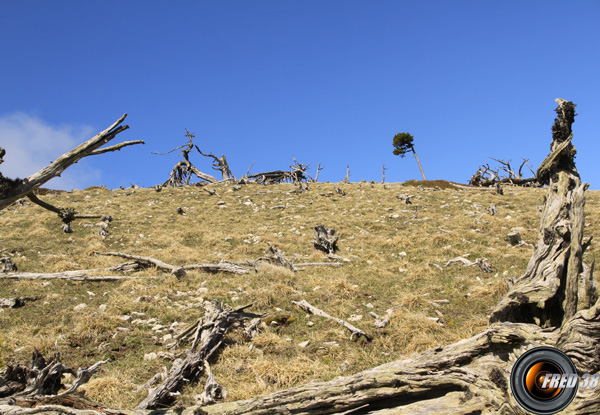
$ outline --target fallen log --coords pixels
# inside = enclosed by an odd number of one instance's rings
[[[55,273],[35,273],[25,272],[0,274],[0,279],[32,280],[47,279],[53,279],[77,281],[95,281],[99,282],[106,281],[116,281],[128,279],[139,278],[131,276],[90,276],[86,273],[94,270],[86,270],[82,271],[67,271]]]
[[[312,305],[305,300],[297,302],[292,300],[292,303],[296,305],[305,311],[315,315],[329,319],[334,321],[341,325],[350,331],[351,335],[350,340],[357,339],[362,336],[371,342],[372,337],[362,330],[357,328],[351,324],[341,319],[332,316],[328,314],[322,310]]]
[[[133,260],[140,268],[154,267],[168,272],[174,275],[178,278],[182,278],[188,270],[198,269],[213,273],[222,272],[241,274],[248,274],[248,270],[234,264],[223,261],[217,264],[194,264],[182,266],[178,266],[172,265],[151,257],[134,255],[118,252],[106,252],[96,251],[94,254],[108,256],[115,256]],[[121,266],[126,265],[130,270],[133,266],[131,263],[121,264]]]
[[[445,266],[447,267],[454,263],[461,263],[467,266],[476,266],[485,272],[493,272],[493,267],[486,258],[478,258],[473,262],[461,256],[448,260]]]
[[[170,405],[174,399],[174,393],[180,390],[183,385],[196,381],[206,368],[206,362],[222,345],[226,334],[232,329],[242,326],[245,320],[261,317],[258,315],[245,312],[251,305],[235,308],[225,308],[217,301],[204,303],[205,313],[197,325],[195,337],[191,347],[185,352],[186,358],[175,361],[167,378],[157,387],[151,390],[148,395],[136,408],[137,410],[148,409],[159,409]]]

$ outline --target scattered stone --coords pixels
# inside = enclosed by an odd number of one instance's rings
[[[403,194],[402,193],[396,196],[396,197],[402,201],[403,203],[408,204],[412,204],[412,201],[409,199],[412,197],[411,195]]]
[[[133,320],[132,316],[128,315],[121,315],[123,316],[119,316],[118,318],[125,322],[129,322],[128,323],[132,321]]]
[[[305,348],[310,344],[310,340],[306,340],[306,341],[300,343],[297,345],[301,348]]]
[[[340,370],[345,372],[346,371],[349,369],[350,365],[351,364],[347,361],[345,361],[341,363],[339,367],[340,367]]]
[[[365,306],[365,307],[373,309],[371,308],[375,308],[374,307],[371,303],[367,303]]]
[[[149,361],[154,360],[158,358],[158,355],[154,352],[150,352],[152,353],[145,354],[143,358],[145,361]]]
[[[99,310],[102,312],[105,312],[107,308],[107,305],[106,304],[102,304],[99,306]]]
[[[82,303],[78,305],[73,308],[74,311],[79,311],[87,307],[87,304],[83,303]]]
[[[309,321],[305,324],[310,327],[314,326],[314,322],[310,321]]]
[[[357,314],[359,315],[353,314],[348,318],[349,321],[353,321],[353,322],[362,320],[363,316],[364,315]]]

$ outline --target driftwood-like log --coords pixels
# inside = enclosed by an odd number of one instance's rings
[[[357,328],[351,324],[341,319],[332,316],[328,314],[322,310],[312,305],[305,300],[302,300],[298,302],[292,300],[292,303],[296,305],[305,311],[315,315],[329,319],[334,321],[341,325],[350,331],[351,335],[350,339],[352,340],[356,337],[357,339],[362,336],[366,338],[369,341],[373,340],[371,336],[362,330]]]
[[[77,281],[94,281],[98,282],[105,281],[116,281],[134,278],[133,276],[90,276],[86,273],[92,271],[98,271],[96,270],[84,270],[82,271],[66,271],[55,273],[37,273],[25,272],[0,274],[0,279],[32,280],[40,280],[53,279]]]
[[[250,272],[246,269],[229,262],[222,261],[217,264],[194,264],[182,266],[178,266],[172,265],[151,257],[141,256],[117,252],[104,252],[96,251],[96,255],[115,256],[133,260],[133,263],[137,263],[140,268],[154,267],[168,272],[180,278],[185,276],[186,271],[196,269],[202,270],[213,273],[224,272],[238,274],[246,274]],[[136,268],[130,263],[120,264],[121,267],[125,266],[129,270]],[[114,267],[110,269],[115,269]]]
[[[486,258],[478,258],[473,262],[461,256],[455,258],[448,260],[445,265],[447,268],[450,264],[457,263],[461,263],[466,266],[475,266],[479,267],[482,271],[487,272],[493,272],[493,267]]]
[[[78,388],[89,381],[93,375],[98,372],[99,367],[109,361],[100,361],[87,368],[80,368],[76,371],[62,364],[58,350],[54,357],[47,362],[38,350],[34,349],[29,366],[11,365],[0,373],[0,408],[7,403],[28,407],[46,403],[63,403],[70,400],[66,398],[76,392]],[[63,387],[62,378],[66,373],[77,377],[71,386],[63,392],[58,393]],[[88,402],[80,399],[76,399],[79,403],[88,404]]]
[[[174,393],[179,391],[184,384],[197,381],[205,368],[206,361],[221,347],[225,336],[231,329],[242,326],[245,320],[261,316],[245,312],[251,305],[240,307],[234,309],[224,308],[218,301],[205,302],[205,314],[198,324],[194,341],[190,349],[186,351],[186,357],[175,362],[170,371],[167,379],[158,386],[150,391],[148,396],[135,409],[159,409],[170,405],[174,399]]]

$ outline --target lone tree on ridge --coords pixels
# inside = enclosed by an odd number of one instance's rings
[[[401,157],[405,157],[406,153],[411,152],[413,153],[420,169],[424,182],[426,179],[421,164],[417,155],[414,148],[413,142],[414,138],[411,134],[402,132],[395,135],[393,139],[393,144],[394,148],[393,153],[395,155],[400,155]]]

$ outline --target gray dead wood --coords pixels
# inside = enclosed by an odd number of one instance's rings
[[[189,154],[195,146],[193,142],[194,135],[187,130],[185,135],[190,141],[186,144],[178,147],[165,153],[153,153],[160,155],[165,155],[177,150],[182,149],[181,153],[183,160],[177,163],[172,170],[168,179],[163,184],[163,186],[176,187],[185,185],[189,185],[192,175],[196,175],[197,177],[210,183],[215,183],[219,181],[216,178],[199,170],[193,165],[189,159]]]
[[[169,406],[174,400],[175,393],[179,391],[186,383],[196,382],[205,369],[206,362],[221,346],[227,333],[234,328],[243,326],[246,320],[259,317],[260,315],[245,312],[251,305],[240,307],[233,309],[222,306],[218,301],[205,302],[205,314],[197,325],[195,338],[191,347],[185,353],[187,357],[175,361],[169,373],[168,378],[157,387],[151,390],[146,398],[135,409],[160,409]]]
[[[194,264],[182,266],[178,266],[172,265],[151,257],[141,256],[117,252],[104,252],[96,251],[94,254],[108,256],[115,256],[133,260],[133,261],[110,268],[116,271],[120,266],[124,272],[139,268],[155,267],[168,272],[179,278],[185,276],[186,271],[197,269],[212,273],[224,272],[238,274],[245,274],[250,273],[248,269],[242,267],[229,262],[222,261],[217,264]],[[138,263],[137,267],[132,264]]]
[[[256,260],[257,263],[265,262],[288,269],[292,271],[297,271],[293,263],[287,259],[279,249],[269,244],[264,256],[263,256]]]
[[[328,254],[332,254],[338,250],[337,244],[338,238],[335,229],[326,229],[323,225],[319,225],[314,227],[314,231],[313,240],[314,247]]]
[[[13,263],[10,257],[2,257],[4,258],[0,258],[0,263],[2,266],[0,269],[0,273],[16,272],[18,270],[17,266]]]
[[[34,349],[29,366],[10,365],[4,370],[0,372],[0,405],[7,404],[22,406],[34,406],[39,404],[50,403],[60,404],[67,402],[73,402],[72,394],[76,392],[78,388],[89,381],[93,374],[97,373],[100,366],[109,361],[100,361],[87,368],[80,368],[76,371],[62,364],[58,350],[54,357],[47,362],[38,350]],[[64,386],[61,378],[66,374],[70,374],[76,377],[71,387],[60,393],[59,392]],[[95,406],[82,399],[74,398],[81,405]]]
[[[0,211],[23,197],[31,197],[33,191],[51,179],[60,176],[63,171],[83,158],[88,156],[101,154],[106,152],[118,150],[124,147],[137,144],[143,144],[142,140],[127,142],[101,149],[99,148],[104,145],[116,137],[116,135],[130,127],[126,125],[120,125],[128,115],[125,114],[112,125],[89,140],[83,143],[74,149],[62,155],[49,165],[41,170],[26,178],[21,180],[13,180],[5,178],[0,175]],[[72,213],[65,213],[65,217],[69,217]],[[34,196],[33,202],[40,204],[36,201],[37,197]],[[53,208],[52,211],[56,212]]]
[[[209,157],[213,159],[213,169],[221,172],[223,181],[234,180],[232,181],[237,181],[236,177],[231,171],[228,165],[225,155],[223,155],[219,158],[212,154],[213,153],[206,154],[201,151],[197,145],[195,147],[200,154],[206,157]]]
[[[227,394],[227,390],[223,386],[216,382],[215,378],[210,368],[208,361],[205,361],[204,363],[207,374],[208,375],[204,391],[200,395],[196,397],[198,404],[202,406],[215,403],[222,400],[226,398]]]
[[[403,194],[402,193],[395,196],[399,199],[404,203],[407,204],[412,204],[412,201],[410,200],[412,196],[411,195]]]
[[[473,262],[463,257],[460,256],[449,260],[445,265],[447,267],[454,263],[461,263],[466,266],[475,266],[479,267],[482,271],[487,272],[493,272],[493,267],[486,258],[478,258]]]
[[[24,272],[0,274],[0,279],[32,280],[40,280],[55,279],[77,281],[116,281],[134,278],[133,276],[90,276],[86,273],[93,271],[99,271],[97,270],[83,270],[81,271],[67,271],[55,273],[40,273]]]
[[[344,264],[339,262],[315,262],[311,263],[296,263],[292,264],[296,267],[296,270],[300,267],[323,266],[328,266],[337,267],[344,266]]]
[[[14,298],[0,298],[0,308],[18,308],[22,307],[28,302],[36,301],[39,298],[35,297],[16,297]]]
[[[322,310],[312,305],[305,300],[302,300],[298,302],[292,300],[292,303],[296,305],[305,311],[315,315],[329,319],[334,321],[341,325],[350,331],[351,335],[350,339],[353,340],[356,336],[356,340],[357,339],[362,336],[366,338],[368,341],[372,341],[372,336],[369,335],[364,331],[357,328],[351,324],[341,319],[332,316],[328,314]]]

